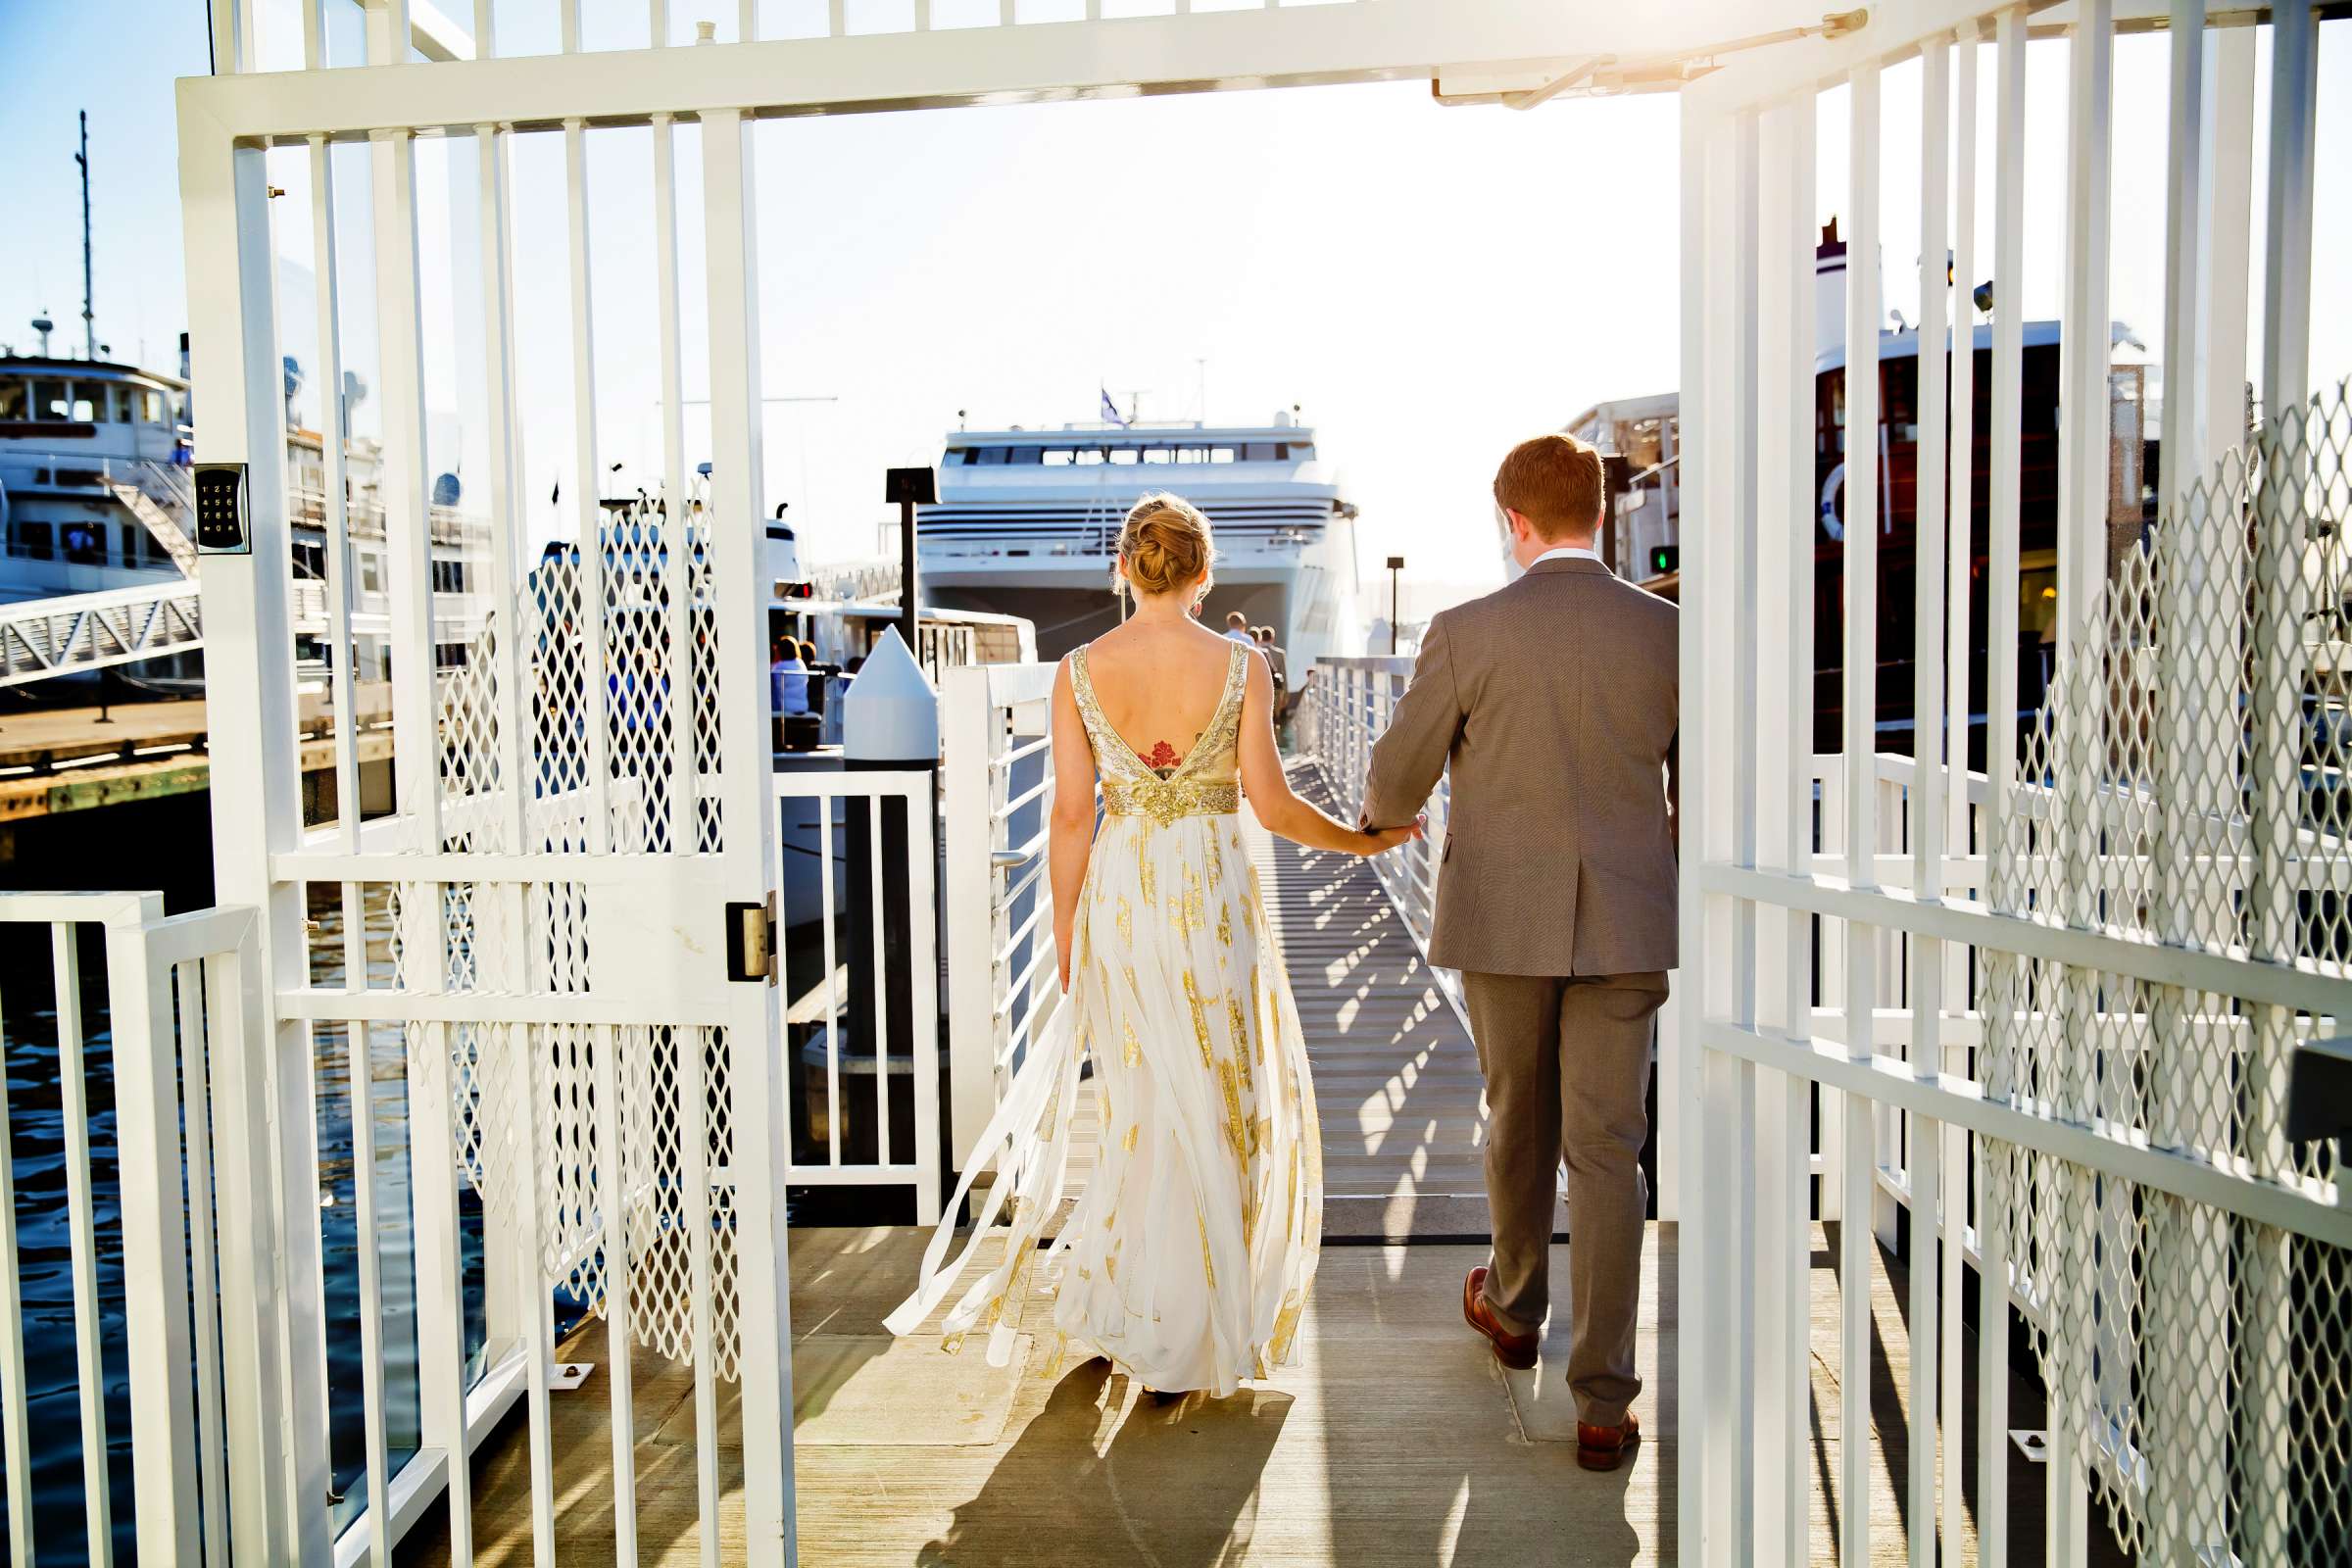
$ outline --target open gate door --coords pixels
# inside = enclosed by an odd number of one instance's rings
[[[348,542],[380,524],[347,500],[342,416],[326,398],[327,678],[338,719],[364,713],[388,656],[392,798],[361,760],[361,722],[336,723],[336,808],[306,829],[288,581],[289,514],[267,153],[184,108],[180,146],[201,460],[245,465],[245,553],[204,557],[219,898],[265,909],[279,1212],[269,1217],[283,1262],[243,1386],[290,1442],[233,1492],[237,1561],[332,1561],[319,1212],[299,1189],[317,1165],[318,1124],[352,1123],[359,1251],[368,1461],[366,1530],[380,1563],[413,1506],[443,1485],[453,1543],[471,1538],[468,1445],[520,1393],[527,1398],[536,1560],[555,1561],[556,1448],[549,1436],[553,1298],[566,1287],[604,1317],[616,1560],[635,1561],[631,1351],[692,1366],[706,1561],[719,1537],[718,1385],[740,1381],[746,1560],[780,1564],[792,1554],[782,1087],[776,990],[744,953],[761,947],[776,864],[757,514],[760,406],[746,120],[728,111],[701,116],[713,421],[708,483],[688,484],[680,423],[677,247],[669,122],[655,125],[666,466],[662,499],[612,509],[598,502],[585,208],[585,131],[577,121],[560,130],[568,160],[578,428],[577,533],[560,550],[519,538],[507,169],[511,128],[484,124],[451,146],[451,164],[477,163],[490,482],[480,516],[434,505],[424,448],[416,133],[398,128],[371,138],[374,299],[338,302],[334,170],[324,137],[310,138],[321,386],[339,385],[338,318],[372,310],[382,348],[381,532],[388,629],[356,630]],[[379,1183],[376,1141],[406,1106],[411,1191]],[[398,1430],[410,1391],[402,1207],[414,1214],[415,1433]],[[484,1248],[478,1285],[466,1262],[476,1194]],[[223,492],[220,544],[231,544],[236,499]]]

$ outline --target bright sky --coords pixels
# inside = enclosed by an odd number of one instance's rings
[[[961,409],[974,426],[1093,418],[1102,387],[1149,418],[1198,416],[1245,422],[1298,403],[1358,504],[1365,575],[1393,551],[1442,599],[1499,577],[1486,486],[1502,449],[1603,399],[1672,389],[1678,372],[1677,103],[1668,96],[1556,103],[1532,113],[1436,106],[1424,86],[1382,85],[778,122],[758,129],[763,375],[768,396],[831,399],[769,409],[766,486],[819,560],[874,551],[885,466],[933,461]],[[96,0],[68,8],[0,0],[0,142],[10,149],[8,260],[0,269],[0,340],[30,346],[29,317],[46,307],[78,353],[80,267],[74,110],[92,111],[99,336],[121,356],[170,368],[184,321],[170,81],[208,69],[203,7]],[[599,457],[627,488],[655,482],[659,441],[650,131],[592,133],[590,171]],[[517,137],[514,175],[526,491],[540,532],[568,528],[572,488],[569,294],[561,137]],[[472,144],[419,144],[433,468],[480,474]],[[2117,43],[2114,310],[2160,357],[2165,40],[2139,35]],[[1917,63],[1887,74],[1882,147],[1886,304],[1917,318]],[[2324,152],[2352,145],[2352,23],[2323,26],[2317,274],[2328,279],[2352,240],[2352,164]],[[277,154],[284,341],[305,367],[316,364],[307,153]],[[374,383],[366,151],[338,154],[346,360]],[[2031,160],[2028,314],[2055,314],[2062,257],[2063,159]],[[691,128],[679,133],[687,398],[705,397],[697,150]],[[2031,48],[2030,144],[2064,145],[2065,45]],[[2314,377],[2352,372],[2352,316],[2324,280],[2314,300]],[[1824,217],[1844,206],[1845,103],[1824,96],[1819,179]],[[643,7],[589,0],[591,41]],[[529,41],[530,7],[512,0],[500,12],[510,47]],[[1980,242],[1989,256],[1990,142],[1985,142]],[[705,410],[688,408],[690,458],[700,458]]]

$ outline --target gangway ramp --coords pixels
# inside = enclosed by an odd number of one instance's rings
[[[181,578],[90,593],[60,596],[0,606],[0,686],[15,686],[60,675],[128,663],[200,649],[203,641],[200,586],[194,579]]]

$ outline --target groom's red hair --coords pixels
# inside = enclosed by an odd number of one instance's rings
[[[1592,445],[1566,433],[1549,433],[1521,442],[1503,459],[1492,486],[1497,504],[1526,517],[1540,536],[1548,541],[1590,537],[1599,525],[1603,504],[1604,474],[1600,456]]]

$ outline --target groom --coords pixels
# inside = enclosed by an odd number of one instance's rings
[[[1429,956],[1434,964],[1460,969],[1491,1108],[1485,1171],[1491,1206],[1492,1259],[1464,1281],[1464,1314],[1506,1367],[1533,1368],[1550,1297],[1546,1266],[1555,1211],[1555,1172],[1564,1160],[1572,1240],[1573,1339],[1566,1373],[1579,1412],[1579,1464],[1612,1470],[1637,1440],[1635,1333],[1647,1192],[1640,1161],[1653,1021],[1676,959],[1676,812],[1673,769],[1678,716],[1678,609],[1617,578],[1592,549],[1606,494],[1598,452],[1571,436],[1553,433],[1520,443],[1498,467],[1493,489],[1523,577],[1431,620],[1410,686],[1371,757],[1366,825],[1410,823],[1448,765],[1453,785]]]

